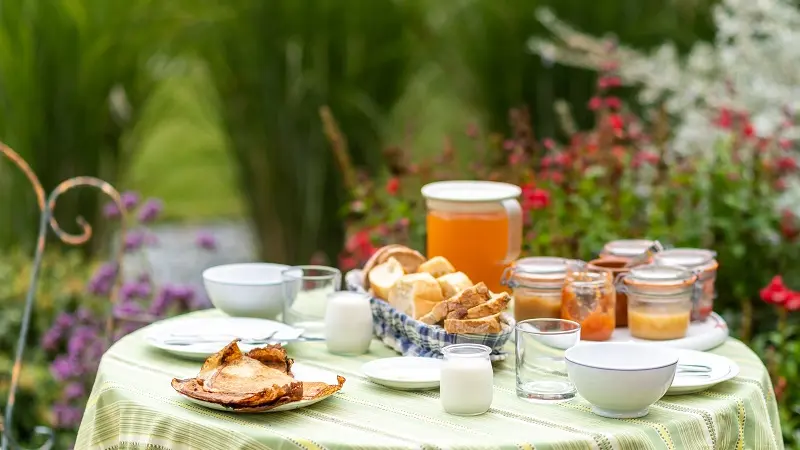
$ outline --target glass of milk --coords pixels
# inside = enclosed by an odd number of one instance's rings
[[[484,345],[474,344],[455,344],[444,347],[442,351],[444,358],[441,368],[440,391],[440,399],[444,410],[450,414],[466,416],[479,415],[488,411],[491,405],[493,397],[493,370],[489,356],[491,352],[490,348]]]
[[[350,355],[360,355],[367,352],[373,337],[373,319],[369,294],[346,291],[340,291],[328,294],[325,318],[325,338],[328,351],[335,354]]]
[[[576,396],[576,389],[566,375],[566,368],[563,355],[564,351],[580,342],[580,326],[577,322],[560,319],[543,318],[518,321],[515,330],[516,358],[516,390],[518,398],[534,402],[547,402],[568,400]]]
[[[324,323],[328,294],[341,290],[342,280],[342,274],[338,269],[331,267],[310,265],[292,267],[282,272],[284,297],[283,322],[287,324],[304,330],[304,336],[315,337],[324,337]]]

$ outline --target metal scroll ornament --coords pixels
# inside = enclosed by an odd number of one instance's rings
[[[46,197],[42,185],[27,163],[15,151],[0,142],[0,153],[8,158],[26,175],[34,190],[41,213],[33,265],[26,295],[21,327],[17,343],[14,363],[12,370],[6,407],[0,430],[2,437],[0,444],[1,450],[24,449],[13,434],[13,418],[15,403],[35,299],[36,287],[42,263],[48,229],[52,229],[59,240],[72,245],[81,245],[92,238],[92,226],[82,217],[78,217],[77,222],[82,230],[80,234],[71,234],[63,230],[53,216],[57,201],[60,196],[73,188],[87,186],[99,189],[111,198],[123,216],[120,222],[123,228],[119,234],[120,242],[115,251],[116,272],[114,285],[111,294],[106,317],[106,339],[110,341],[114,327],[113,307],[116,302],[121,281],[121,265],[124,246],[124,219],[125,209],[122,203],[120,193],[109,183],[93,177],[78,177],[69,179],[61,183]],[[38,426],[33,432],[45,442],[36,448],[42,450],[51,449],[54,444],[55,435],[52,429],[45,426]]]

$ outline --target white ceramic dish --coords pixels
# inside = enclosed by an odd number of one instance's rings
[[[362,366],[362,372],[374,383],[397,390],[424,390],[438,388],[440,383],[440,375],[442,360],[434,358],[412,357],[394,357],[370,361]]]
[[[250,317],[268,319],[274,319],[282,313],[284,300],[282,274],[289,266],[280,264],[262,263],[244,263],[216,266],[205,270],[202,274],[206,291],[213,305],[230,316],[239,317]]]
[[[191,402],[211,409],[235,413],[249,414],[254,413],[265,413],[287,411],[302,408],[317,403],[330,397],[332,394],[310,400],[303,400],[289,403],[273,408],[252,408],[240,409],[232,408],[217,404],[203,401],[192,398],[176,392],[180,396]],[[338,384],[335,374],[331,372],[304,365],[301,363],[295,363],[292,367],[292,372],[297,380],[304,381],[319,381],[334,385]]]
[[[145,342],[151,346],[180,357],[195,360],[203,360],[223,347],[236,337],[243,338],[258,338],[274,332],[273,339],[287,339],[281,344],[288,345],[288,340],[295,339],[302,331],[279,322],[263,319],[228,317],[198,318],[184,317],[177,317],[150,325],[144,337]],[[220,342],[185,345],[166,345],[162,340],[179,335],[201,334],[208,336],[220,336]],[[239,346],[244,352],[259,346],[241,344]]]
[[[669,348],[633,343],[618,343],[602,342],[589,345],[577,345],[565,351],[565,360],[569,377],[580,395],[592,404],[592,412],[603,417],[623,419],[641,417],[647,415],[650,406],[664,396],[671,385],[675,376],[678,362],[678,352]]]
[[[679,350],[679,365],[689,364],[696,365],[704,365],[710,368],[710,372],[706,375],[677,373],[666,395],[680,395],[694,393],[703,391],[725,381],[735,378],[739,373],[739,366],[733,361],[728,358],[710,353],[688,350]]]

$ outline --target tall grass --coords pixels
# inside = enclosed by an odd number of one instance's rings
[[[222,102],[222,114],[240,169],[240,178],[248,199],[248,206],[261,242],[260,256],[273,261],[306,262],[315,250],[322,249],[331,257],[339,250],[343,230],[339,217],[339,209],[345,195],[332,155],[323,135],[318,110],[328,104],[349,140],[349,147],[356,164],[374,167],[380,163],[380,142],[385,116],[403,89],[411,52],[407,36],[416,19],[413,3],[388,0],[236,0],[220,2],[216,5],[225,10],[201,35],[209,37],[201,44],[201,51],[209,62]]]
[[[63,179],[77,175],[99,176],[114,182],[128,155],[123,138],[139,113],[139,107],[151,87],[146,64],[151,55],[163,48],[187,17],[179,12],[173,2],[157,0],[3,0],[0,4],[0,138],[27,159],[48,191]],[[6,161],[0,163],[0,245],[16,244],[30,240],[35,233],[36,205],[26,183]],[[97,210],[97,194],[91,191],[69,194],[58,203],[57,214],[68,228],[78,212],[92,222]]]

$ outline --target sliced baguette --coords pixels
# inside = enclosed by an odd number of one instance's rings
[[[444,299],[438,283],[429,273],[416,273],[401,276],[396,282],[389,291],[387,302],[402,312],[411,316],[416,319],[430,312],[439,303]]]
[[[465,311],[487,301],[490,297],[490,293],[485,284],[481,282],[462,291],[449,299],[434,306],[430,313],[419,319],[425,323],[433,325],[439,323],[446,318],[460,319],[466,316]]]
[[[420,253],[414,250],[404,246],[391,246],[377,259],[380,264],[393,257],[398,260],[403,267],[406,274],[412,274],[418,271],[419,268],[427,259]]]
[[[508,293],[503,292],[495,295],[487,302],[483,303],[468,310],[466,316],[467,319],[473,319],[490,316],[500,313],[507,307],[511,299]]]
[[[456,334],[493,334],[500,333],[502,329],[500,321],[500,314],[474,319],[466,319],[462,320],[456,319],[446,319],[444,323],[445,332]]]
[[[464,290],[474,285],[474,283],[462,272],[454,272],[438,277],[437,280],[442,290],[444,297],[449,299]]]
[[[445,258],[441,256],[436,256],[421,264],[418,269],[418,272],[425,272],[429,273],[436,278],[442,277],[442,276],[454,273],[456,271],[453,265]]]
[[[386,262],[377,265],[368,273],[368,287],[371,288],[375,296],[382,299],[388,299],[389,292],[399,279],[405,275],[402,265],[394,258],[389,258]]]

